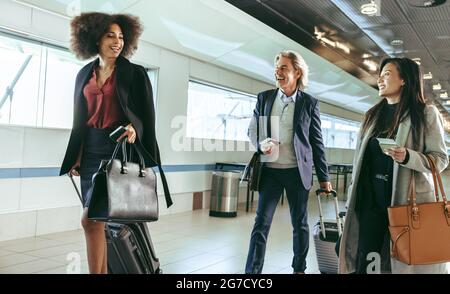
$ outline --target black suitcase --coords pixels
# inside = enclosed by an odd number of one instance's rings
[[[315,225],[313,229],[313,237],[319,270],[323,274],[337,274],[338,270],[338,257],[336,251],[336,243],[342,233],[343,227],[343,213],[339,213],[338,201],[336,191],[333,190],[329,193],[333,195],[333,200],[335,208],[336,218],[335,220],[324,220],[321,202],[321,193],[327,191],[320,189],[316,191],[319,207],[319,220]]]
[[[107,244],[108,266],[108,274],[161,274],[160,264],[155,252],[146,223],[126,223],[128,224],[110,222],[105,224],[105,233]],[[71,175],[68,174],[81,202],[82,200],[81,195]]]
[[[108,274],[158,274],[162,273],[160,266],[159,261],[156,257],[152,242],[149,235],[147,225],[144,223],[132,223],[128,224],[116,223],[107,223],[105,229],[107,244],[108,266]]]

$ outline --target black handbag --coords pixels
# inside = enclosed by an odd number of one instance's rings
[[[259,191],[260,180],[261,176],[261,169],[262,167],[260,159],[261,159],[261,155],[257,152],[255,152],[252,157],[250,161],[247,165],[244,172],[244,179],[248,180],[249,190],[252,191]]]
[[[251,159],[247,165],[244,172],[244,179],[248,180],[249,190],[252,191],[259,191],[261,175],[262,172],[261,153],[258,149],[253,155]],[[257,120],[257,142],[259,142],[260,133],[259,118]],[[259,111],[260,115],[264,113],[265,100],[263,98],[262,103],[261,110]]]
[[[144,158],[138,147],[134,144],[131,145],[139,156],[139,163],[129,162],[127,158],[126,145],[126,138],[121,142],[117,143],[116,147],[110,160],[102,160],[99,168],[97,172],[93,177],[93,186],[91,192],[92,193],[88,209],[88,218],[92,220],[96,220],[108,222],[150,222],[158,220],[159,211],[157,189],[157,180],[155,172],[152,168],[146,168]],[[118,152],[122,147],[122,159],[116,159]]]

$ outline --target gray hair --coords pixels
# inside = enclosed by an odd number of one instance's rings
[[[274,61],[275,65],[280,58],[283,57],[290,59],[292,63],[294,68],[300,70],[302,76],[298,79],[297,84],[297,89],[299,89],[303,91],[306,87],[308,83],[308,80],[309,68],[304,59],[300,54],[294,51],[289,50],[285,50],[277,54]]]

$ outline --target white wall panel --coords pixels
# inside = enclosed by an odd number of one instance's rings
[[[23,238],[33,236],[35,235],[36,219],[37,211],[26,211],[22,212],[8,213],[0,214],[0,241],[10,240]]]
[[[24,150],[23,167],[55,167],[60,166],[63,160],[71,131],[65,130],[31,128],[25,128],[24,144],[23,146]]]
[[[53,209],[46,209],[37,211],[36,230],[36,235],[41,235],[55,233],[59,232],[72,230],[76,230],[81,228],[81,220],[82,210],[81,205],[70,207],[65,207]]]
[[[47,39],[55,41],[63,45],[69,46],[70,42],[70,19],[62,18],[56,15],[52,14],[39,10],[33,9],[32,18],[32,32],[36,35],[43,35]]]
[[[61,177],[31,178],[23,178],[22,181],[21,187],[20,210],[27,210],[53,208],[80,205],[80,202],[71,183],[69,178],[66,175]]]
[[[14,168],[23,166],[23,156],[24,134],[24,127],[0,126],[0,136],[1,140],[0,149],[0,168]]]
[[[0,215],[1,213],[17,211],[19,210],[20,195],[20,191],[21,185],[20,186],[21,179],[0,179]]]
[[[32,9],[28,7],[18,4],[12,1],[0,0],[0,25],[8,28],[20,31],[31,31],[32,27]]]

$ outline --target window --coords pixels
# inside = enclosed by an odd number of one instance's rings
[[[208,84],[196,81],[190,81],[188,93],[187,130],[186,136],[192,138],[213,139],[239,141],[248,141],[247,132],[250,121],[253,115],[253,111],[256,101],[256,96],[213,85]]]
[[[76,61],[71,53],[59,50],[49,49],[47,51],[47,64],[44,101],[43,116],[43,127],[62,128],[71,128],[73,117],[73,104],[74,98],[73,96],[75,84],[75,78],[84,63]]]
[[[73,98],[76,74],[86,62],[77,60],[73,54],[66,49],[13,37],[8,34],[0,36],[0,92],[0,124],[7,124],[51,128],[71,128],[73,117]],[[147,69],[153,87],[154,99],[156,100],[157,69]]]
[[[150,81],[152,86],[153,92],[153,96],[155,107],[156,110],[157,92],[157,83],[158,73],[158,69],[151,68],[145,67],[147,70]]]
[[[39,87],[39,76],[42,50],[40,46],[33,44],[0,36],[0,62],[1,66],[0,71],[0,123],[22,125],[36,125]]]
[[[329,115],[325,114],[321,114],[322,133],[325,147],[330,148],[334,148],[355,149],[356,147],[357,135],[360,127],[360,123],[355,121],[346,120]]]

